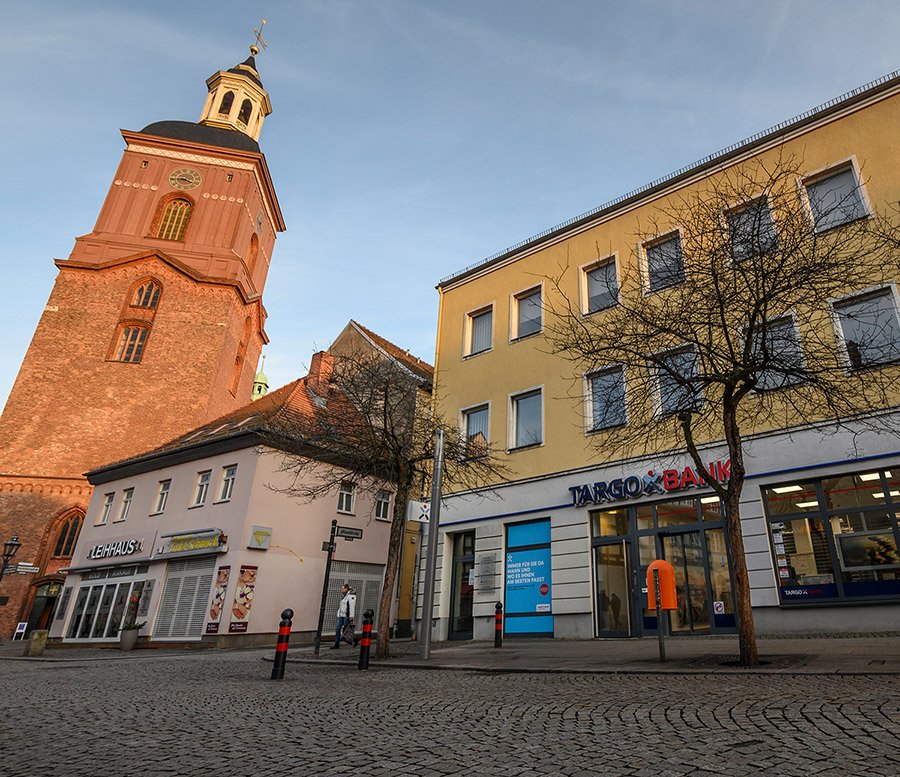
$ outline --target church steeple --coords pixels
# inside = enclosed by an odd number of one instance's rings
[[[244,61],[226,71],[219,71],[208,78],[206,82],[209,92],[200,120],[201,124],[240,131],[258,142],[264,118],[272,112],[270,98],[263,86],[255,62],[255,56],[260,52],[257,44],[250,47],[251,55]],[[259,31],[254,30],[259,43],[266,47]]]
[[[263,371],[265,363],[266,355],[261,355],[262,363],[259,370],[255,378],[252,390],[251,399],[254,401],[266,395],[268,392],[269,385],[268,380]]]

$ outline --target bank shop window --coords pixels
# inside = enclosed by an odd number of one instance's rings
[[[900,596],[900,534],[898,530],[897,513],[900,502],[900,479],[891,470],[877,470],[833,477],[805,483],[788,484],[764,488],[781,603],[792,603]]]

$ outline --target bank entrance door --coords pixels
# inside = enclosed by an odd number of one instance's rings
[[[657,633],[655,610],[647,607],[646,575],[648,567],[655,559],[662,558],[670,562],[675,570],[678,609],[670,613],[671,632],[679,634],[733,633],[736,627],[729,562],[722,513],[715,497],[695,497],[592,510],[589,515],[592,536],[595,588],[594,592],[596,633],[598,637],[646,636]]]
[[[710,599],[707,584],[701,536],[699,531],[667,535],[662,536],[663,556],[674,566],[678,609],[670,612],[670,626],[672,633],[687,633],[708,632],[711,626]]]
[[[618,542],[598,545],[595,550],[597,618],[596,631],[598,637],[625,637],[631,635],[631,587],[629,583],[631,575],[627,541],[623,540]]]

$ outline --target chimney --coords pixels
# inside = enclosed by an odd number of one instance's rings
[[[333,367],[334,361],[332,355],[325,351],[320,351],[313,355],[309,372],[307,379],[307,387],[317,395],[322,397],[327,396],[329,386],[333,372]]]

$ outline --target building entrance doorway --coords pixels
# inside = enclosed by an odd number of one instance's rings
[[[622,637],[631,635],[631,588],[629,581],[631,577],[628,542],[623,541],[600,545],[595,548],[597,615],[596,632],[598,637]]]
[[[700,531],[662,536],[663,557],[674,566],[676,588],[677,610],[670,611],[670,630],[674,633],[709,632],[711,625],[711,618],[703,552]]]
[[[705,496],[592,510],[589,517],[592,526],[595,579],[595,624],[597,636],[644,636],[657,633],[657,622],[654,609],[647,608],[646,577],[648,566],[656,559],[665,559],[674,566],[678,608],[668,615],[672,633],[687,635],[697,634],[734,633],[736,627],[728,550],[725,536],[724,521],[718,498]]]
[[[62,582],[51,581],[43,584],[37,588],[31,610],[29,615],[26,636],[34,629],[50,629],[49,624],[62,590]]]
[[[453,538],[453,548],[451,582],[451,608],[448,639],[453,640],[473,639],[473,616],[475,548],[475,531],[457,534]]]

